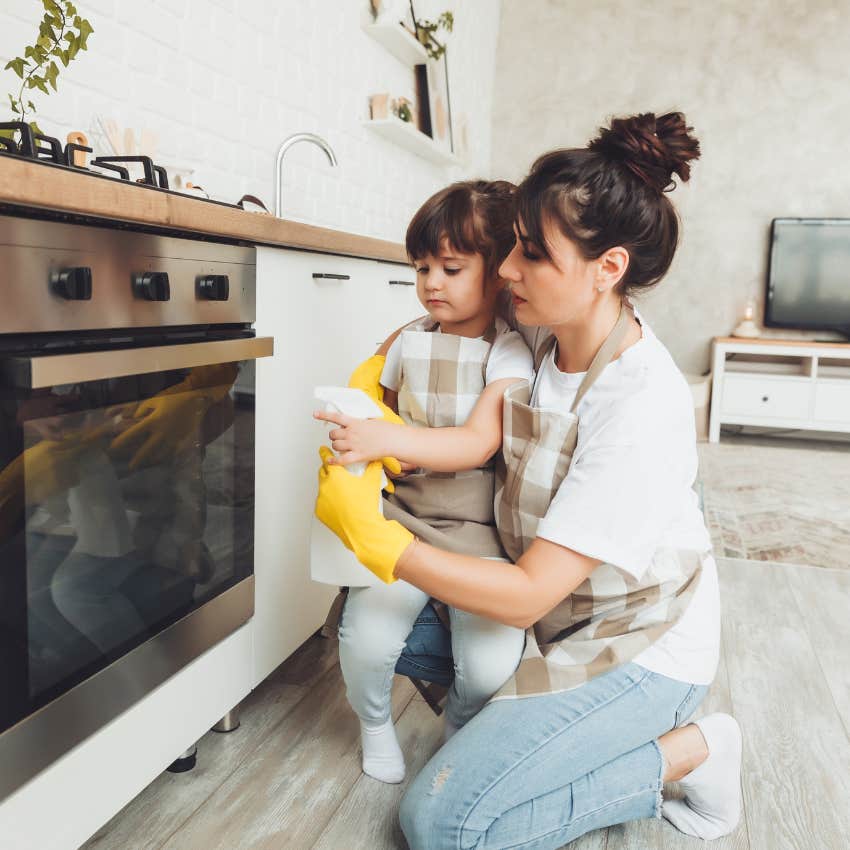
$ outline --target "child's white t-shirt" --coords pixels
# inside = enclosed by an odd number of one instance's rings
[[[505,321],[497,317],[495,321],[496,334],[485,369],[485,385],[506,378],[514,378],[531,380],[533,375],[533,356],[521,335],[509,328]],[[386,354],[386,360],[380,380],[381,385],[390,390],[399,391],[402,364],[401,349],[402,332],[392,343]],[[439,327],[435,332],[440,333]]]
[[[642,321],[643,338],[606,367],[578,405],[578,440],[569,471],[537,528],[537,536],[611,564],[640,579],[658,550],[667,547],[710,553],[711,543],[693,486],[698,467],[692,395],[687,384],[664,346]],[[712,682],[719,659],[720,608],[716,566],[710,554],[705,560],[700,585],[681,619],[653,645],[639,654],[633,662],[671,678],[699,685]],[[557,369],[552,351],[542,361],[532,406],[568,412],[585,373],[564,373]]]

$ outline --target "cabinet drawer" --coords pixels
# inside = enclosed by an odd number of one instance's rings
[[[814,419],[820,422],[840,423],[850,425],[850,381],[818,381],[815,392]]]
[[[754,416],[781,419],[805,419],[809,417],[811,389],[811,382],[805,379],[757,377],[726,373],[723,382],[722,410],[724,414],[739,416]]]

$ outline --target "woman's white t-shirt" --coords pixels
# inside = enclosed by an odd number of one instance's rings
[[[643,337],[606,367],[578,405],[578,440],[570,469],[537,529],[537,536],[618,567],[639,580],[659,549],[672,547],[710,553],[711,543],[693,486],[698,468],[692,395],[689,387],[664,346],[641,319]],[[699,585],[683,617],[656,642],[633,659],[635,663],[668,677],[693,684],[708,684],[714,679],[719,659],[720,606],[716,565],[710,554],[705,560]],[[568,413],[585,373],[563,373],[556,367],[554,348],[541,364],[531,405]]]

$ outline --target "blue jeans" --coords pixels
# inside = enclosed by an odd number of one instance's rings
[[[564,693],[489,703],[434,755],[412,782],[401,803],[400,824],[412,850],[520,850],[554,850],[592,830],[637,819],[660,817],[663,759],[656,738],[687,721],[707,693],[707,686],[687,684],[664,676],[630,662]]]

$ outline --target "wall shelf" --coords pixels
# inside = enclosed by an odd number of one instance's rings
[[[397,118],[392,118],[367,120],[363,122],[365,126],[386,139],[438,165],[458,165],[459,161],[453,153],[442,148],[429,137],[417,129],[412,123],[404,122]]]
[[[388,21],[380,21],[374,22],[370,20],[363,24],[364,31],[378,42],[401,62],[408,66],[425,63],[428,55],[423,45],[398,22]]]

